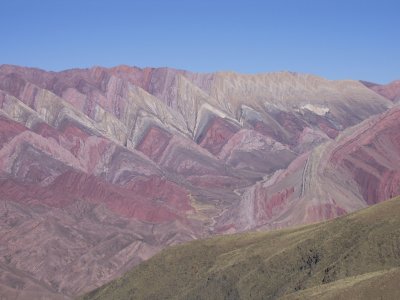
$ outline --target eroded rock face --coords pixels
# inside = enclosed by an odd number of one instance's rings
[[[154,161],[159,161],[161,156],[168,145],[171,138],[171,134],[159,128],[155,127],[151,127],[143,138],[139,145],[138,145],[136,149],[142,152],[148,157]]]
[[[234,135],[237,130],[233,125],[225,121],[220,118],[214,118],[209,121],[208,127],[204,129],[204,130],[198,138],[197,141],[201,146],[210,151],[212,154],[217,155],[230,138]]]
[[[400,110],[397,106],[379,116],[369,119],[355,127],[343,132],[337,140],[325,143],[304,154],[293,160],[286,169],[278,171],[273,175],[242,191],[241,208],[237,213],[236,221],[232,220],[230,225],[238,229],[261,228],[280,228],[295,224],[305,224],[342,215],[353,211],[391,198],[400,194],[400,183],[399,179],[400,167],[400,144],[399,139],[400,127]]]
[[[231,73],[197,74],[181,70],[127,67],[76,69],[59,72],[48,72],[36,69],[2,65],[0,69],[0,217],[0,296],[18,295],[29,300],[35,295],[66,299],[99,286],[153,255],[165,246],[215,234],[265,228],[276,228],[301,224],[332,218],[398,194],[399,179],[398,164],[399,143],[396,108],[374,121],[367,121],[358,126],[366,131],[351,127],[390,108],[394,103],[357,81],[330,81],[313,76],[286,72],[255,75],[243,75]]]
[[[400,109],[395,107],[372,122],[358,129],[357,136],[352,135],[351,138],[344,139],[333,153],[331,159],[337,166],[342,166],[356,183],[364,200],[369,204],[374,204],[385,200],[399,194],[400,174]]]

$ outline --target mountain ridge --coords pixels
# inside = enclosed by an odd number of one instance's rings
[[[396,104],[357,81],[330,81],[315,76],[286,73],[247,75],[232,73],[199,74],[175,69],[141,69],[128,67],[83,69],[55,72],[1,65],[0,71],[0,200],[2,204],[1,243],[7,247],[0,249],[0,263],[6,264],[9,270],[22,270],[58,292],[69,297],[82,293],[114,278],[167,246],[217,234],[286,227],[329,219],[370,205],[375,195],[367,186],[373,183],[386,198],[396,195],[395,180],[400,168],[397,163],[387,163],[400,146],[397,142],[397,119],[378,119],[388,111],[397,114]],[[352,145],[351,151],[341,151],[337,165],[324,149],[336,147],[341,139],[351,135],[359,127],[367,130],[375,122],[380,128],[374,135]],[[34,256],[26,247],[33,239],[36,243]],[[24,294],[24,279],[18,279],[22,287],[22,299]],[[351,162],[360,170],[351,173]],[[373,166],[365,167],[372,157],[375,161]],[[348,182],[338,179],[343,171]],[[380,180],[376,175],[378,171],[386,175]],[[357,177],[364,178],[366,182],[356,182]]]

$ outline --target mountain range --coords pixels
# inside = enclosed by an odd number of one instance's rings
[[[398,81],[385,85],[353,80],[332,81],[311,75],[286,72],[246,75],[229,72],[202,74],[167,68],[140,68],[125,66],[106,68],[74,69],[58,72],[8,65],[0,65],[0,296],[22,299],[69,299],[88,292],[118,277],[168,246],[221,234],[277,229],[313,223],[341,216],[391,198],[400,194],[400,85]]]

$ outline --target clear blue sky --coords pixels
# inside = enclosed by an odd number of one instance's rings
[[[111,66],[122,64],[145,66],[166,66],[204,72],[228,70],[246,73],[253,73],[285,70],[316,74],[331,79],[362,79],[383,83],[400,78],[400,0],[277,0],[273,1],[237,0],[144,0],[140,1],[104,0],[0,0],[0,64],[4,63],[38,67],[49,70],[59,70],[76,67],[89,67],[94,65]]]

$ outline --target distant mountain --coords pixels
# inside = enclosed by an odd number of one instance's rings
[[[0,282],[7,294],[29,299],[34,295],[58,295],[62,298],[75,296],[93,289],[122,274],[167,246],[217,234],[286,227],[329,219],[357,210],[399,194],[399,113],[395,101],[384,93],[376,92],[376,85],[366,85],[358,81],[330,81],[315,76],[288,72],[248,75],[225,72],[201,74],[167,68],[99,67],[52,72],[3,64],[0,68],[0,217]]]
[[[379,94],[391,100],[397,104],[400,100],[400,80],[397,80],[385,85],[383,85],[362,81],[363,84],[375,91]]]
[[[337,219],[294,229],[221,236],[168,248],[118,279],[82,297],[87,300],[117,299],[398,299],[400,295],[398,287],[400,271],[400,197]]]

